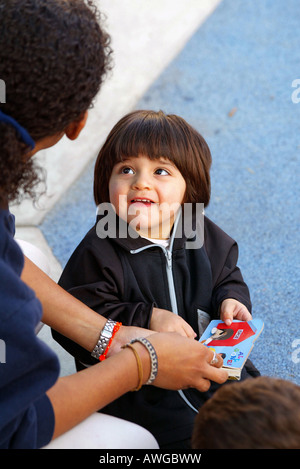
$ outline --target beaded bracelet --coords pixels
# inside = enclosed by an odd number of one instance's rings
[[[121,322],[117,322],[114,326],[111,337],[109,341],[105,350],[102,355],[99,356],[99,360],[102,361],[106,359],[106,356],[108,352],[113,339],[116,333],[120,328],[122,324]]]
[[[129,343],[130,344],[126,344],[121,347],[122,349],[129,348],[132,350],[135,356],[137,362],[138,370],[138,384],[136,388],[131,391],[136,391],[140,390],[143,384],[143,369],[141,361],[138,353],[133,346]]]
[[[151,367],[150,376],[148,380],[145,384],[148,385],[152,383],[156,378],[158,370],[158,361],[156,352],[152,344],[145,338],[141,337],[142,338],[138,338],[131,340],[131,344],[138,342],[142,343],[147,349],[149,353],[151,362]]]

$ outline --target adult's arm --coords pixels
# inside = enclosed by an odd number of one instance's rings
[[[138,382],[138,371],[136,359],[131,350],[125,349],[104,361],[75,374],[61,378],[57,382],[47,393],[53,406],[55,417],[55,428],[53,438],[65,432],[99,409],[136,387]],[[221,366],[222,360],[215,366],[209,365],[214,353],[199,342],[183,337],[176,333],[156,333],[150,336],[151,343],[155,347],[158,358],[158,373],[153,385],[163,388],[175,390],[192,387],[202,391],[207,391],[210,386],[210,380],[220,383],[225,382],[228,376],[225,370],[217,368]],[[147,350],[139,342],[133,345],[140,356],[143,369],[144,384],[150,375],[150,359]]]
[[[43,311],[42,321],[65,336],[71,339],[85,349],[91,352],[98,340],[100,332],[103,328],[107,320],[74,297],[57,284],[31,261],[25,257],[25,263],[21,278],[29,286],[35,291],[36,295],[42,303]],[[116,335],[109,351],[108,356],[120,350],[120,347],[134,338],[151,334],[151,331],[135,327],[128,327],[122,326]]]
[[[113,340],[108,360],[75,374],[60,378],[47,393],[53,407],[55,418],[54,438],[62,434],[76,425],[94,412],[100,409],[130,390],[136,387],[138,380],[137,363],[132,351],[127,349],[117,353],[121,344],[129,342],[133,337],[149,334],[147,330],[131,327],[122,327]],[[175,333],[157,333],[151,335],[151,341],[155,348],[158,356],[158,373],[154,385],[168,389],[182,389],[191,387],[204,391],[208,390],[212,381],[220,383],[225,382],[227,378],[227,372],[216,367],[222,364],[220,359],[218,365],[209,365],[213,355],[212,351],[198,342],[181,336]],[[43,321],[52,327],[56,328],[89,350],[92,349],[106,320],[92,311],[62,289],[30,261],[26,259],[22,279],[35,291],[43,306],[44,310]],[[147,351],[141,344],[134,344],[141,358],[143,368],[144,382],[148,379],[150,371],[150,359]]]

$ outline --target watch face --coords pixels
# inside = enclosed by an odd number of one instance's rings
[[[106,329],[102,330],[101,334],[101,338],[107,338],[107,339],[111,338],[112,334],[112,331],[108,330],[104,330]]]

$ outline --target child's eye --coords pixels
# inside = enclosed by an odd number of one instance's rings
[[[134,172],[132,168],[128,167],[125,167],[121,168],[121,173],[124,174],[133,174]]]
[[[166,176],[164,175],[168,175],[170,174],[167,170],[160,168],[156,170],[155,173],[156,174]]]

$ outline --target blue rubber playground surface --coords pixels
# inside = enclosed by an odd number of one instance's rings
[[[213,13],[199,28],[176,58],[169,64],[136,105],[135,109],[153,109],[181,115],[203,135],[209,144],[213,156],[212,177],[212,196],[206,214],[239,243],[239,265],[250,290],[253,306],[253,316],[264,319],[265,327],[251,355],[253,361],[263,374],[284,378],[300,384],[300,330],[298,325],[299,311],[299,263],[300,196],[299,192],[300,172],[300,31],[299,0],[223,0]],[[95,208],[92,196],[93,162],[46,217],[40,227],[54,254],[63,267],[79,242],[95,221]]]

